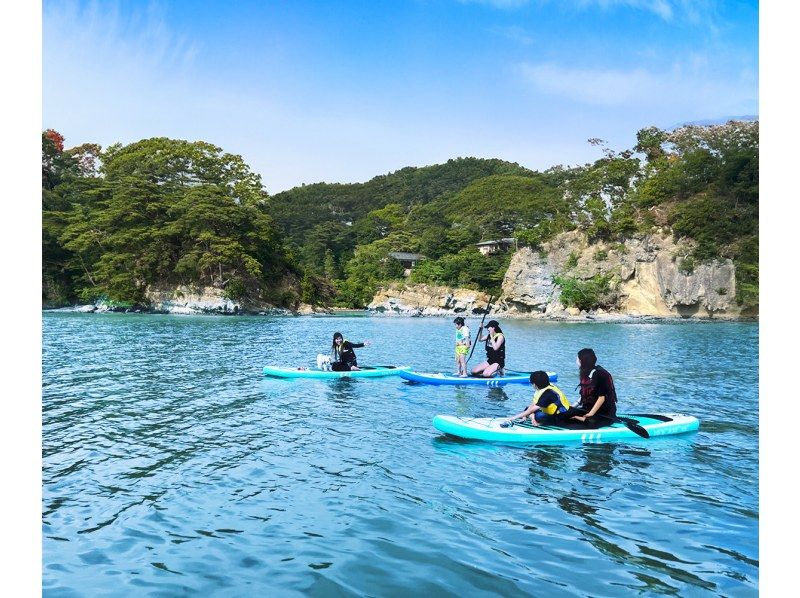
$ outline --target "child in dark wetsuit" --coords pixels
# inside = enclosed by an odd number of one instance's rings
[[[353,343],[343,339],[341,332],[335,332],[331,348],[331,369],[334,371],[351,371],[359,370],[356,355],[353,349],[369,346],[370,341],[366,341],[362,343]]]

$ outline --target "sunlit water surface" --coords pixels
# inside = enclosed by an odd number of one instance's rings
[[[43,318],[43,585],[46,596],[207,594],[214,595],[453,595],[622,596],[645,594],[756,596],[758,591],[758,429],[741,418],[742,405],[757,408],[757,323],[635,323],[625,324],[501,322],[508,338],[508,363],[511,368],[556,370],[562,387],[574,396],[576,350],[589,345],[615,376],[622,411],[690,413],[703,420],[699,432],[683,436],[593,445],[570,444],[517,447],[461,441],[440,435],[430,424],[437,412],[491,417],[517,412],[530,401],[530,387],[512,385],[501,389],[413,385],[396,378],[332,381],[288,381],[262,377],[263,364],[311,365],[317,352],[325,352],[336,329],[353,341],[372,339],[373,345],[357,351],[361,364],[403,364],[426,370],[452,371],[453,326],[449,319],[372,317],[194,317],[46,312]]]

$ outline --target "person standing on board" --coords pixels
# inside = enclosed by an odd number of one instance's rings
[[[455,358],[457,369],[455,375],[462,377],[467,377],[467,372],[466,357],[469,351],[471,345],[470,330],[465,324],[464,318],[459,316],[454,319],[454,323],[456,328],[455,339]]]
[[[584,348],[578,352],[576,362],[579,368],[580,403],[572,409],[571,413],[577,413],[571,417],[593,428],[611,425],[616,419],[616,409],[617,397],[612,376],[607,370],[597,364],[597,358],[595,352],[590,348]]]
[[[473,368],[472,373],[473,376],[492,377],[496,374],[504,375],[506,345],[505,338],[499,324],[496,320],[491,320],[486,326],[486,332],[485,336],[479,336],[477,342],[485,342],[486,354],[486,360]]]
[[[344,339],[340,332],[335,332],[333,336],[333,340],[331,348],[331,369],[334,371],[355,371],[360,369],[357,364],[357,359],[353,348],[360,348],[372,344],[368,340],[361,343],[353,343]]]

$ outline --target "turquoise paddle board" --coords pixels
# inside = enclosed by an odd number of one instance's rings
[[[508,443],[533,443],[575,441],[590,443],[631,439],[640,437],[621,423],[597,429],[570,429],[553,426],[533,426],[529,424],[515,424],[506,428],[500,426],[507,418],[475,418],[450,415],[438,415],[433,418],[433,425],[437,430],[456,437],[475,440]],[[648,432],[651,437],[679,434],[698,430],[700,422],[694,416],[674,414],[632,414],[617,416],[633,420]]]
[[[522,372],[507,370],[504,376],[497,376],[490,378],[486,378],[477,376],[461,377],[452,374],[436,373],[428,373],[415,371],[408,369],[399,372],[400,377],[413,382],[437,385],[473,385],[493,387],[503,386],[509,384],[529,384],[530,372]],[[552,383],[557,382],[559,376],[554,372],[547,372]]]
[[[391,376],[397,375],[406,368],[399,366],[363,366],[360,370],[338,372],[334,371],[320,370],[316,368],[297,368],[267,365],[263,369],[264,375],[272,377],[287,378],[340,379],[338,378],[369,378]]]

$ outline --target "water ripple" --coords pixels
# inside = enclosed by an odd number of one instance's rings
[[[263,378],[259,370],[265,362],[307,364],[329,344],[333,329],[376,342],[358,353],[364,363],[402,363],[421,368],[450,369],[452,330],[448,320],[389,318],[232,318],[45,313],[43,331],[42,496],[43,595],[172,595],[189,593],[310,595],[472,595],[622,596],[637,594],[756,596],[758,591],[758,425],[742,418],[741,404],[757,405],[757,388],[748,372],[757,371],[757,324],[605,324],[507,323],[510,367],[556,369],[570,395],[574,384],[574,350],[592,345],[614,375],[626,412],[693,412],[703,420],[700,432],[686,437],[636,440],[618,444],[512,447],[462,441],[438,435],[429,423],[436,412],[500,417],[530,402],[529,388],[479,389],[406,385],[395,379],[296,382]],[[548,347],[568,348],[556,356]]]

